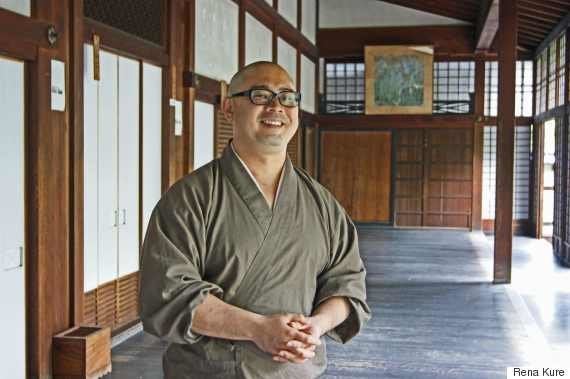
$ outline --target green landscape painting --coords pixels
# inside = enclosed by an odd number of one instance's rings
[[[422,60],[419,57],[411,55],[403,55],[399,56],[377,56],[375,62],[374,97],[376,105],[381,106],[421,106],[424,101],[424,68]]]

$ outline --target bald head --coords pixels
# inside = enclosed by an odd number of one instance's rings
[[[231,94],[244,90],[243,83],[248,83],[255,82],[254,77],[261,72],[272,71],[279,75],[285,75],[291,84],[292,86],[293,81],[285,69],[281,66],[275,63],[267,61],[256,61],[240,69],[231,79],[228,89],[228,93]]]

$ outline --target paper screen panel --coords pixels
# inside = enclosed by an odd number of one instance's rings
[[[196,32],[195,36],[196,40],[196,63],[195,68],[197,73],[218,80],[224,80],[229,82],[233,74],[237,71],[238,65],[238,5],[230,0],[196,0]]]
[[[272,31],[264,25],[249,13],[246,13],[246,23],[245,27],[246,33],[246,38],[245,65],[257,61],[272,61]]]

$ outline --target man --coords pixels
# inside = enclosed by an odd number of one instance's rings
[[[286,153],[286,146],[298,128],[298,108],[300,97],[285,70],[272,62],[257,62],[243,68],[232,79],[222,108],[234,127],[234,137],[220,158],[186,176],[172,186],[156,206],[151,217],[142,250],[140,301],[144,330],[171,342],[162,361],[166,378],[309,378],[319,376],[326,368],[325,334],[343,343],[357,334],[371,313],[365,301],[365,272],[358,250],[356,230],[345,212],[328,191],[302,171],[293,167]]]

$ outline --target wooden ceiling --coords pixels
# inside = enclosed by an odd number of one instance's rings
[[[545,38],[554,28],[570,11],[570,0],[518,0],[518,44],[523,50],[534,51]],[[414,9],[470,22],[476,25],[480,19],[480,15],[485,12],[489,4],[489,0],[381,0],[385,2],[403,6]]]

